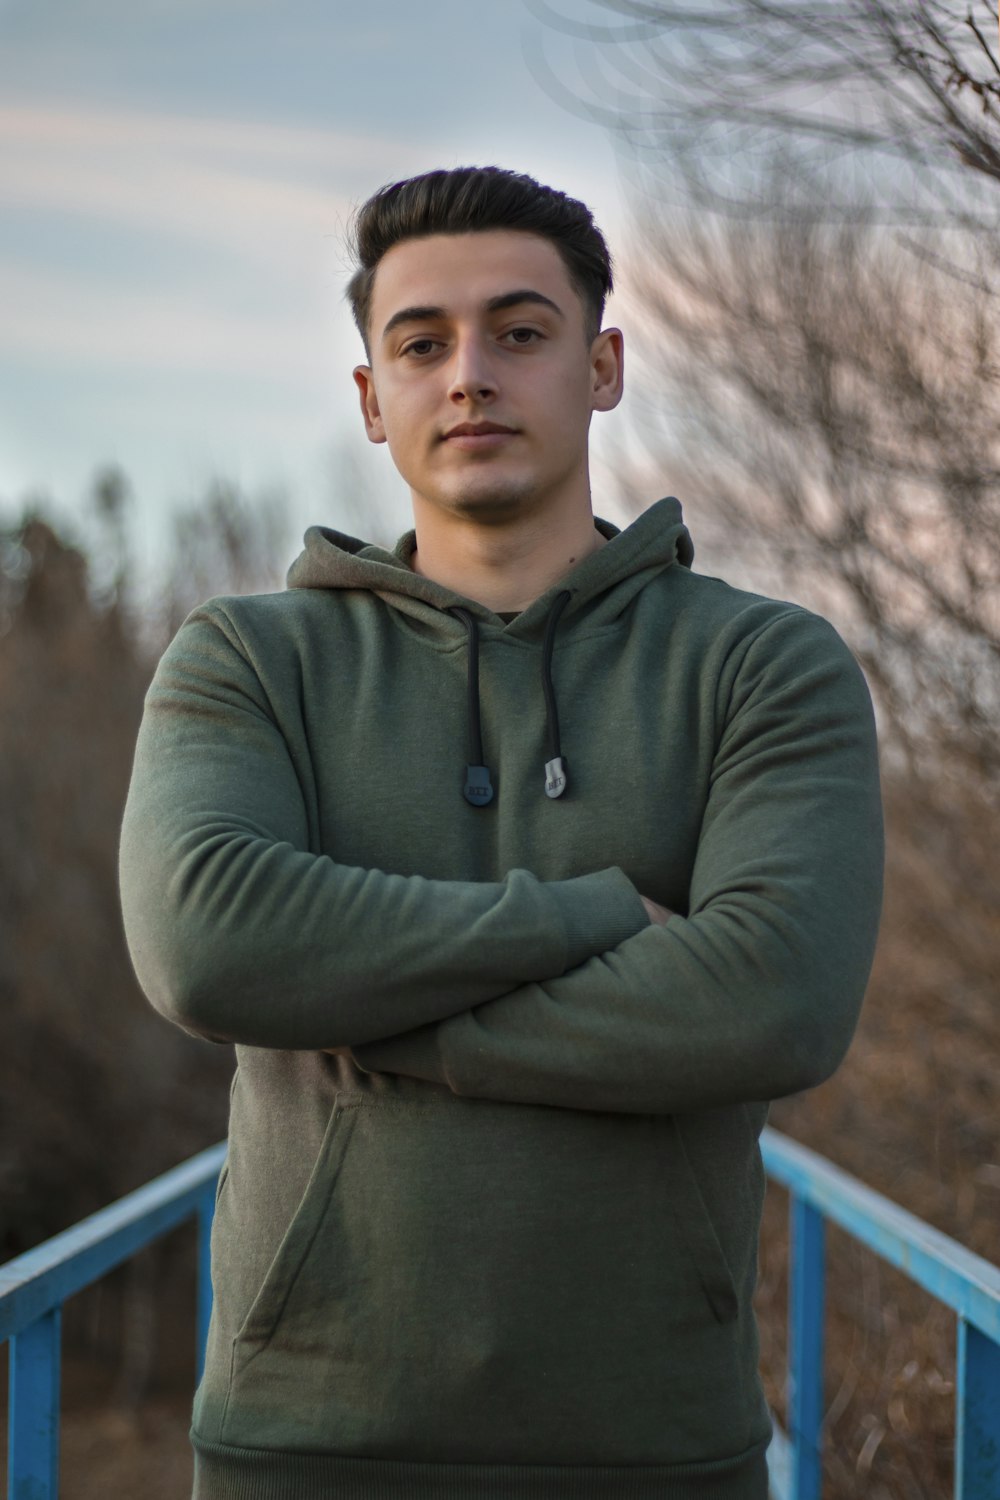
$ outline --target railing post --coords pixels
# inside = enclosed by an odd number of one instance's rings
[[[61,1306],[55,1306],[10,1339],[8,1491],[9,1500],[58,1500],[61,1339]]]
[[[819,1439],[823,1401],[824,1247],[824,1220],[820,1212],[792,1190],[789,1205],[790,1259],[788,1336],[789,1350],[788,1374],[789,1378],[788,1412],[791,1455],[792,1500],[820,1500],[822,1483]]]
[[[204,1186],[199,1196],[197,1210],[197,1298],[196,1321],[196,1383],[200,1381],[203,1373],[208,1331],[213,1301],[210,1246],[211,1231],[214,1214],[217,1177]]]
[[[955,1500],[992,1500],[1000,1494],[1000,1347],[978,1329],[958,1316],[956,1404]]]

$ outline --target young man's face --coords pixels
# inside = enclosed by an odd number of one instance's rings
[[[583,306],[553,242],[530,232],[494,230],[405,240],[394,246],[379,263],[374,280],[369,336],[371,364],[354,369],[368,436],[372,442],[387,442],[395,465],[411,488],[416,515],[425,504],[482,524],[500,524],[543,507],[590,502],[587,459],[588,432],[592,412],[617,406],[622,394],[622,336],[618,329],[603,330],[589,346],[585,338]],[[459,424],[504,426],[507,433],[466,437],[450,435]]]

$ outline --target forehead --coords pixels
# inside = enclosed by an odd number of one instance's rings
[[[440,306],[457,316],[477,312],[487,299],[515,288],[530,287],[549,296],[571,315],[570,299],[575,295],[564,262],[553,242],[542,236],[524,231],[492,230],[457,234],[438,234],[400,241],[382,257],[375,274],[372,298],[372,326],[376,339],[389,318],[402,307],[412,305]]]

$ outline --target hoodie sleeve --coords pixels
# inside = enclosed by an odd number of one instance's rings
[[[528,978],[556,978],[649,922],[635,887],[617,866],[566,881],[542,882],[525,869],[514,869],[500,882],[442,881],[349,866],[309,851],[306,806],[292,759],[257,676],[223,610],[210,602],[191,613],[163,655],[146,696],[120,836],[119,883],[126,940],[137,978],[152,1006],[183,1029],[212,1041],[291,1049],[333,1048],[391,1035],[507,993]]]
[[[738,668],[718,739],[686,912],[662,927],[651,924],[557,979],[530,983],[445,1021],[353,1049],[359,1067],[413,1075],[449,1086],[456,1094],[580,1109],[675,1114],[739,1101],[768,1100],[817,1086],[842,1062],[856,1026],[874,952],[882,898],[883,835],[876,735],[870,695],[859,667],[836,631],[819,616],[797,609],[780,615],[753,638]]]

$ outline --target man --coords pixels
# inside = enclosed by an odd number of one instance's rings
[[[696,574],[678,502],[661,499],[623,531],[592,514],[587,445],[591,413],[612,409],[622,396],[622,333],[599,327],[612,266],[586,207],[514,172],[466,167],[389,185],[359,210],[351,296],[368,361],[354,371],[369,439],[386,444],[412,495],[414,526],[391,552],[315,525],[280,594],[213,599],[190,614],[161,660],[148,695],[122,833],[120,885],[135,972],[154,1007],[191,1033],[236,1046],[227,1160],[220,1179],[212,1245],[214,1308],[191,1430],[199,1500],[594,1497],[604,1500],[764,1500],[770,1420],[760,1381],[753,1307],[763,1179],[758,1139],[771,1100],[827,1079],[848,1050],[872,960],[881,896],[882,840],[875,732],[865,680],[834,628],[812,613]]]

